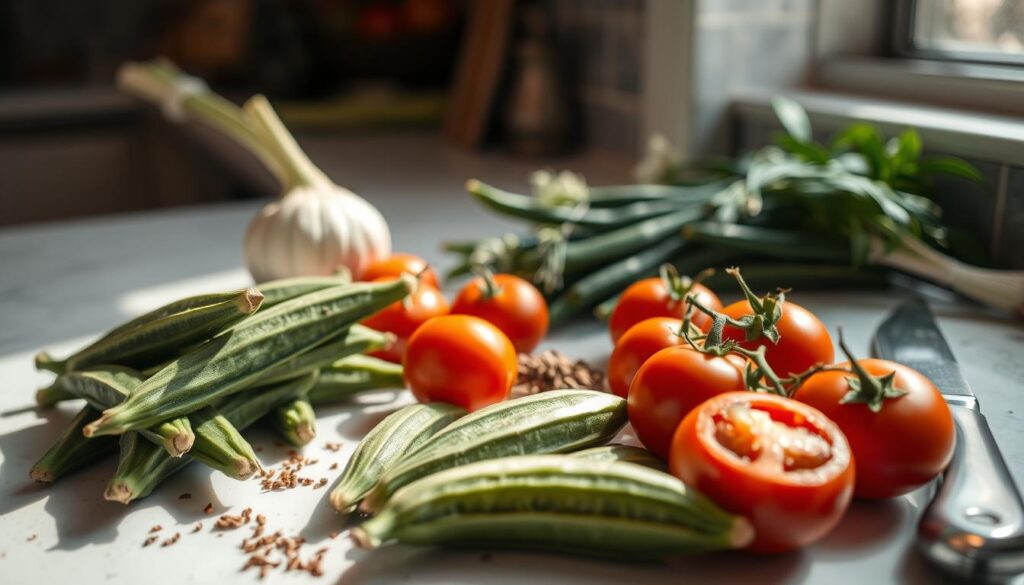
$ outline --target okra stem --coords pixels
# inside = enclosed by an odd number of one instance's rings
[[[301,447],[312,441],[316,435],[316,418],[314,410],[307,397],[298,397],[289,402],[274,408],[269,416],[272,422],[284,439],[294,446]]]

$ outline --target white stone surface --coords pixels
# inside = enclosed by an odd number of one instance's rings
[[[370,553],[354,550],[343,532],[345,526],[324,501],[327,489],[261,493],[257,481],[238,483],[194,465],[168,481],[151,496],[128,507],[102,500],[103,487],[116,462],[101,463],[51,486],[32,485],[26,472],[77,409],[69,404],[49,412],[32,409],[34,390],[50,380],[32,368],[32,355],[43,348],[61,355],[119,321],[182,295],[250,283],[240,264],[241,234],[258,204],[242,203],[0,230],[0,520],[0,583],[143,583],[147,585],[257,581],[256,572],[238,573],[245,558],[238,546],[244,531],[215,532],[202,507],[212,501],[217,514],[250,506],[267,516],[269,527],[308,538],[307,554],[327,545],[324,578],[275,571],[270,582],[491,584],[558,583],[935,583],[945,581],[911,551],[911,537],[922,493],[886,502],[856,503],[835,533],[808,550],[786,556],[758,557],[740,553],[712,555],[661,566],[632,565],[528,553],[438,550],[393,546]],[[520,189],[532,164],[446,151],[419,137],[402,140],[375,139],[339,144],[310,140],[310,150],[339,181],[366,195],[390,219],[398,250],[414,252],[447,267],[436,246],[440,239],[487,235],[509,227],[476,208],[460,191],[465,177],[476,176]],[[1024,480],[1024,392],[1024,329],[979,310],[937,300],[936,310],[942,326],[979,397],[1018,484]],[[330,462],[344,463],[358,440],[384,413],[409,400],[404,392],[367,395],[360,404],[320,409],[319,436],[305,451],[321,460],[308,475],[333,479],[340,472],[327,470]],[[842,324],[853,347],[865,353],[871,332],[905,292],[803,294],[796,290],[791,298],[818,313],[831,328]],[[581,323],[555,332],[545,343],[572,355],[602,362],[612,349],[604,331],[597,323]],[[589,157],[564,163],[585,170],[595,182],[626,179],[626,165],[613,159]],[[255,430],[247,433],[268,466],[285,456],[270,432]],[[176,546],[141,548],[150,528],[162,524],[162,535],[183,533]],[[323,449],[327,441],[343,443],[339,454]],[[188,532],[201,519],[205,528],[195,535]]]

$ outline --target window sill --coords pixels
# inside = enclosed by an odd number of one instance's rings
[[[985,114],[961,110],[819,91],[786,92],[805,108],[812,123],[817,129],[833,130],[856,121],[866,121],[877,125],[886,133],[892,135],[908,127],[916,127],[929,150],[968,158],[1015,165],[1024,165],[1024,122],[1019,117]],[[772,93],[756,92],[734,96],[733,107],[740,120],[776,124],[771,104]]]

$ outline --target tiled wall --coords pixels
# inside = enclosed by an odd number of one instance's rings
[[[550,11],[564,61],[569,68],[568,81],[580,107],[583,139],[587,144],[632,156],[639,154],[641,119],[642,66],[644,0],[549,0]]]
[[[936,182],[934,199],[944,209],[944,221],[971,234],[992,258],[996,266],[1003,268],[1024,269],[1024,167],[994,161],[970,160],[985,177],[986,189],[957,178],[945,178]],[[752,151],[770,143],[781,127],[751,120],[739,120],[737,152]],[[825,132],[816,138],[823,141],[828,139],[830,132]]]

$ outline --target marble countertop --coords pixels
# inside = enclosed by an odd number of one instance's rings
[[[344,534],[345,526],[324,501],[327,489],[304,488],[263,494],[257,481],[236,482],[195,465],[170,479],[151,496],[127,507],[102,500],[102,490],[116,461],[105,461],[50,486],[32,485],[26,473],[77,409],[69,404],[46,412],[33,409],[33,390],[49,383],[49,377],[32,369],[32,355],[44,348],[58,354],[72,349],[124,319],[186,294],[246,285],[251,281],[241,266],[241,234],[262,201],[108,217],[0,230],[0,469],[0,582],[147,583],[255,582],[257,571],[239,572],[246,558],[238,546],[248,531],[211,531],[216,514],[250,507],[266,516],[269,529],[307,538],[306,555],[325,546],[324,576],[316,579],[305,573],[273,571],[274,582],[367,583],[668,583],[691,582],[798,583],[933,583],[945,581],[911,550],[911,536],[926,490],[887,502],[856,503],[839,528],[822,542],[800,553],[766,558],[736,553],[705,556],[662,566],[631,565],[517,552],[449,551],[396,546],[369,552],[354,549]],[[489,235],[512,227],[475,207],[461,191],[465,179],[474,176],[511,188],[524,189],[528,172],[539,163],[447,150],[428,137],[307,140],[305,146],[330,175],[366,196],[386,214],[393,229],[396,250],[415,252],[444,268],[449,264],[436,247],[441,239]],[[980,400],[1018,485],[1024,483],[1024,391],[1024,328],[975,308],[937,297],[934,304],[941,325]],[[386,413],[410,400],[404,392],[377,392],[361,398],[357,404],[318,409],[320,434],[305,454],[320,460],[309,473],[334,479],[329,463],[344,464],[361,435]],[[792,293],[791,298],[815,311],[832,328],[842,324],[854,349],[865,353],[873,329],[906,293],[898,290],[866,293]],[[601,363],[612,349],[601,325],[583,321],[554,332],[544,344],[575,356]],[[556,162],[585,172],[593,184],[627,180],[629,167],[622,159],[591,154]],[[287,454],[272,435],[259,429],[247,434],[268,466],[277,465]],[[151,526],[162,524],[161,535],[182,534],[176,545],[141,547]],[[328,441],[342,444],[340,452],[327,450]],[[212,502],[215,515],[202,512]],[[205,528],[190,533],[200,520]]]

